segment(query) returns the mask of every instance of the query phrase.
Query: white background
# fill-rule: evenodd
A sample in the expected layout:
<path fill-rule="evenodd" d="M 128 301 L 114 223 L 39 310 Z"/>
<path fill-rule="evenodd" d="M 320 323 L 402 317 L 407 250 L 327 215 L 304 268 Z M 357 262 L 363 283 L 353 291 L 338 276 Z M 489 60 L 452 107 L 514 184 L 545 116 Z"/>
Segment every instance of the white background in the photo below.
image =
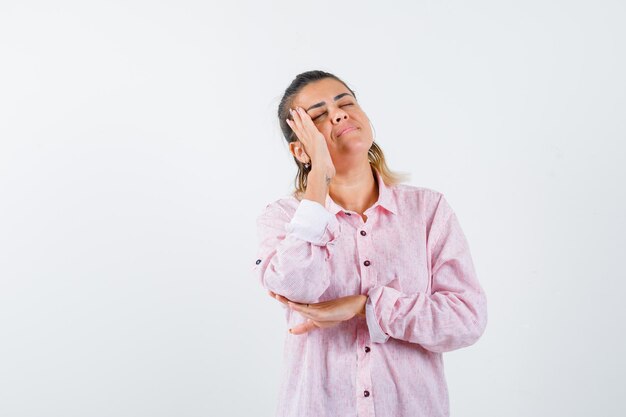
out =
<path fill-rule="evenodd" d="M 625 416 L 624 401 L 624 311 L 626 228 L 626 81 L 626 7 L 623 1 L 416 1 L 197 2 L 179 1 L 0 2 L 0 415 L 4 417 L 247 416 L 272 416 L 275 410 L 286 330 L 282 307 L 269 297 L 251 273 L 257 255 L 256 218 L 266 204 L 290 193 L 296 169 L 277 124 L 276 108 L 284 90 L 297 73 L 317 68 L 335 73 L 351 86 L 371 119 L 391 169 L 412 174 L 410 184 L 442 191 L 456 212 L 470 244 L 479 279 L 488 296 L 489 322 L 483 337 L 471 347 L 444 354 L 452 416 Z"/>

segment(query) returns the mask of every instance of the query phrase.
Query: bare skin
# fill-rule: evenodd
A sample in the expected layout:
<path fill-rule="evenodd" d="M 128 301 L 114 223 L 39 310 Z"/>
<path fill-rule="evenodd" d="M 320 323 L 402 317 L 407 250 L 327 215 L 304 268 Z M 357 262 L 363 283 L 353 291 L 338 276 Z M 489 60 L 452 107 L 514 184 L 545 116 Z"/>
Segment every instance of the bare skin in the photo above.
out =
<path fill-rule="evenodd" d="M 363 213 L 378 200 L 378 186 L 372 172 L 367 153 L 374 141 L 368 117 L 350 92 L 342 83 L 332 78 L 328 78 L 311 83 L 304 87 L 294 99 L 292 105 L 291 118 L 286 120 L 299 140 L 290 143 L 290 151 L 299 161 L 312 164 L 307 179 L 307 186 L 303 198 L 316 201 L 325 207 L 327 195 L 344 208 L 358 213 L 365 223 L 368 217 Z M 365 317 L 365 306 L 368 296 L 359 294 L 308 305 L 296 303 L 270 291 L 269 295 L 308 318 L 308 322 L 290 329 L 292 334 L 303 334 L 314 329 L 331 327 L 354 317 Z"/>
<path fill-rule="evenodd" d="M 289 329 L 290 333 L 297 335 L 303 334 L 317 328 L 325 328 L 332 327 L 344 321 L 349 320 L 356 316 L 358 317 L 365 318 L 365 304 L 367 300 L 367 295 L 353 295 L 340 298 L 319 303 L 309 304 L 294 303 L 281 295 L 268 291 L 269 295 L 296 311 L 308 319 L 305 323 L 301 324 Z"/>

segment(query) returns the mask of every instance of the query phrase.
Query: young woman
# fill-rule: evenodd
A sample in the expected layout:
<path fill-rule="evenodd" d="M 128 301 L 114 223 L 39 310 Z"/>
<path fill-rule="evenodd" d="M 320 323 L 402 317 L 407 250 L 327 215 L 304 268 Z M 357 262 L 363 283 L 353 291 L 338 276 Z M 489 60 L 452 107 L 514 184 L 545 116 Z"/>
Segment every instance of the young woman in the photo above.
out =
<path fill-rule="evenodd" d="M 286 90 L 278 109 L 279 122 L 297 166 L 296 189 L 293 194 L 268 204 L 257 220 L 260 247 L 253 271 L 268 293 L 286 306 L 286 318 L 289 329 L 284 346 L 285 365 L 277 412 L 278 416 L 300 417 L 377 416 L 384 417 L 449 416 L 449 402 L 441 353 L 472 345 L 483 334 L 487 321 L 486 296 L 477 279 L 468 244 L 455 214 L 441 192 L 429 188 L 400 184 L 402 178 L 388 169 L 381 149 L 374 141 L 368 117 L 357 101 L 355 93 L 338 77 L 324 71 L 310 71 L 298 75 Z"/>

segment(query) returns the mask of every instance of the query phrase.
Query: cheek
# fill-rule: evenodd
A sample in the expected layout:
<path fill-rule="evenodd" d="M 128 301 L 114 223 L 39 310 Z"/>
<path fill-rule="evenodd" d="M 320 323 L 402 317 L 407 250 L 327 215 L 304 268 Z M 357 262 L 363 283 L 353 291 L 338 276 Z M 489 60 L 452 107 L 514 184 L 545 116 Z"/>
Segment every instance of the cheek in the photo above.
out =
<path fill-rule="evenodd" d="M 323 135 L 326 140 L 327 144 L 328 143 L 332 141 L 331 137 L 332 131 L 332 127 L 331 127 L 324 125 L 322 126 L 318 125 L 317 128 L 319 132 Z"/>

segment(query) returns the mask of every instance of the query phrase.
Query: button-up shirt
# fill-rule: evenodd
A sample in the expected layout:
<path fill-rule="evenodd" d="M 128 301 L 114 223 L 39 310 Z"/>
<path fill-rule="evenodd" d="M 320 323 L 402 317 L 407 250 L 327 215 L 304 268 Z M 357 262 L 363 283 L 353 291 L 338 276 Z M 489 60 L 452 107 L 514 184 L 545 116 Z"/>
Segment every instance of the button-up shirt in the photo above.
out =
<path fill-rule="evenodd" d="M 283 372 L 276 415 L 283 417 L 440 417 L 449 416 L 449 399 L 441 353 L 473 345 L 483 333 L 487 322 L 486 296 L 477 279 L 468 244 L 457 217 L 442 193 L 432 189 L 404 184 L 386 185 L 378 171 L 372 168 L 379 190 L 378 201 L 364 212 L 366 222 L 358 212 L 344 209 L 327 194 L 325 207 L 316 201 L 286 197 L 268 204 L 256 220 L 260 246 L 252 271 L 262 286 L 295 302 L 316 303 L 356 294 L 367 295 L 365 319 L 359 316 L 329 328 L 316 328 L 302 335 L 285 334 Z M 280 303 L 289 329 L 308 320 Z"/>

